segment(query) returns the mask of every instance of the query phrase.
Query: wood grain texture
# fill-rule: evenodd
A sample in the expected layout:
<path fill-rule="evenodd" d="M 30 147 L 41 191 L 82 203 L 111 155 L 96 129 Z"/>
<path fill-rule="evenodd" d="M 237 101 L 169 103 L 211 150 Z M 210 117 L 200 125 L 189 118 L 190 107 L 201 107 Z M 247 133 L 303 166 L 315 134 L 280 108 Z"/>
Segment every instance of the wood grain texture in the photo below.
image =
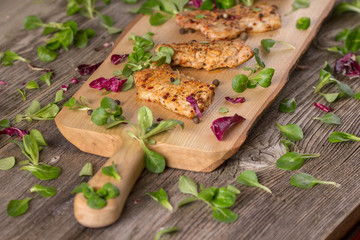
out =
<path fill-rule="evenodd" d="M 245 143 L 237 153 L 212 173 L 197 173 L 167 168 L 164 173 L 159 175 L 144 171 L 130 194 L 121 218 L 117 223 L 107 228 L 97 229 L 87 229 L 76 222 L 73 213 L 73 204 L 74 198 L 70 193 L 75 186 L 89 178 L 77 176 L 81 168 L 89 160 L 97 171 L 105 163 L 106 158 L 82 152 L 66 140 L 57 129 L 53 121 L 24 123 L 15 125 L 27 129 L 37 128 L 43 133 L 49 145 L 41 154 L 41 161 L 49 163 L 54 156 L 60 156 L 60 160 L 54 164 L 62 167 L 63 172 L 59 179 L 46 182 L 37 179 L 27 172 L 21 171 L 19 165 L 8 171 L 0 171 L 0 220 L 0 239 L 152 239 L 160 227 L 176 225 L 182 230 L 162 239 L 324 239 L 328 238 L 339 239 L 359 218 L 358 210 L 360 203 L 360 165 L 359 160 L 360 148 L 358 143 L 331 144 L 327 142 L 327 136 L 333 131 L 346 131 L 359 135 L 359 102 L 353 99 L 343 99 L 331 105 L 344 122 L 341 126 L 328 126 L 312 120 L 312 117 L 323 115 L 312 106 L 313 102 L 325 103 L 321 97 L 312 93 L 312 87 L 316 84 L 319 72 L 326 59 L 332 66 L 339 55 L 325 51 L 327 47 L 338 45 L 334 38 L 336 32 L 346 27 L 356 26 L 360 20 L 359 14 L 347 13 L 337 17 L 330 17 L 324 24 L 309 48 L 297 65 L 309 67 L 304 70 L 295 69 L 290 76 L 289 81 L 280 94 L 253 127 Z M 1 80 L 8 82 L 10 86 L 1 86 L 0 99 L 0 119 L 7 118 L 13 119 L 17 113 L 23 112 L 33 99 L 37 99 L 44 105 L 52 101 L 55 93 L 61 84 L 68 84 L 71 77 L 78 75 L 70 70 L 82 63 L 93 63 L 101 61 L 110 54 L 110 49 L 104 49 L 99 52 L 92 50 L 106 42 L 114 41 L 117 36 L 109 36 L 99 25 L 96 20 L 90 21 L 79 16 L 69 17 L 65 15 L 66 1 L 45 1 L 41 2 L 13 0 L 0 2 L 0 31 L 3 35 L 0 39 L 0 51 L 10 49 L 34 61 L 35 65 L 46 65 L 36 59 L 36 47 L 41 44 L 40 31 L 29 32 L 22 29 L 22 21 L 25 16 L 32 14 L 38 14 L 47 21 L 62 21 L 74 18 L 82 27 L 94 27 L 98 35 L 85 50 L 74 49 L 68 52 L 62 52 L 56 61 L 45 66 L 55 69 L 56 75 L 50 88 L 41 84 L 41 90 L 28 91 L 28 100 L 24 103 L 15 89 L 25 87 L 21 84 L 30 80 L 36 80 L 40 74 L 29 70 L 22 63 L 17 63 L 11 68 L 0 67 Z M 175 205 L 185 196 L 178 191 L 177 182 L 180 176 L 184 174 L 207 186 L 224 186 L 229 183 L 233 183 L 243 169 L 257 169 L 260 182 L 271 188 L 274 194 L 270 195 L 262 191 L 235 184 L 242 192 L 232 210 L 239 214 L 239 220 L 232 224 L 217 223 L 212 219 L 210 209 L 201 203 L 195 203 L 170 212 L 160 206 L 144 193 L 158 190 L 162 187 L 169 193 L 171 204 Z M 298 144 L 302 152 L 319 152 L 322 156 L 307 162 L 301 170 L 324 180 L 336 181 L 342 185 L 337 189 L 330 186 L 317 186 L 309 191 L 290 186 L 289 181 L 292 173 L 279 170 L 274 167 L 275 160 L 286 151 L 280 144 L 281 136 L 274 123 L 297 123 L 304 129 L 305 139 Z M 124 27 L 135 17 L 125 12 L 128 7 L 118 0 L 101 11 L 115 18 L 117 27 Z M 6 205 L 12 199 L 20 199 L 33 196 L 29 210 L 25 215 L 17 218 L 11 218 L 6 215 Z M 15 156 L 18 161 L 24 159 L 19 150 L 14 144 L 8 142 L 9 137 L 0 135 L 0 157 Z M 58 193 L 52 198 L 44 199 L 28 191 L 35 184 L 51 185 L 58 188 Z M 298 104 L 297 110 L 291 114 L 278 113 L 279 101 L 294 96 Z M 356 93 L 360 91 L 358 79 L 351 80 L 339 77 L 353 88 Z M 65 96 L 68 99 L 79 89 L 80 85 L 71 85 Z M 329 91 L 336 89 L 330 86 Z"/>
<path fill-rule="evenodd" d="M 291 7 L 291 1 L 265 1 L 269 4 L 277 4 L 282 18 L 282 28 L 277 30 L 259 34 L 250 34 L 246 44 L 253 48 L 257 47 L 263 49 L 259 45 L 261 39 L 270 38 L 291 43 L 297 48 L 293 50 L 276 44 L 269 55 L 262 51 L 261 56 L 267 67 L 275 68 L 275 73 L 270 87 L 264 88 L 259 86 L 255 89 L 249 89 L 240 94 L 236 94 L 230 86 L 234 76 L 241 73 L 246 73 L 240 67 L 253 67 L 256 63 L 254 58 L 238 67 L 232 69 L 226 68 L 213 71 L 208 71 L 189 68 L 178 68 L 185 74 L 206 83 L 211 83 L 213 79 L 220 79 L 221 83 L 217 88 L 214 101 L 206 111 L 200 124 L 194 124 L 191 119 L 173 113 L 163 108 L 159 104 L 138 100 L 135 89 L 125 92 L 107 94 L 108 97 L 120 99 L 126 119 L 137 123 L 137 110 L 144 105 L 149 107 L 152 111 L 155 119 L 159 117 L 165 119 L 177 119 L 183 121 L 185 125 L 185 129 L 176 128 L 169 133 L 161 134 L 155 137 L 157 144 L 148 146 L 166 157 L 168 167 L 196 171 L 208 172 L 214 170 L 235 153 L 244 142 L 249 131 L 259 115 L 275 98 L 287 81 L 290 72 L 294 65 L 313 39 L 319 27 L 332 8 L 334 1 L 315 2 L 308 8 L 284 17 Z M 64 108 L 58 115 L 55 120 L 59 129 L 67 139 L 83 151 L 103 156 L 112 156 L 120 144 L 130 138 L 123 133 L 133 127 L 124 125 L 109 129 L 94 125 L 89 119 L 84 112 L 71 110 Z M 111 54 L 124 54 L 132 51 L 133 43 L 128 40 L 131 34 L 142 36 L 149 31 L 154 33 L 153 38 L 156 44 L 179 42 L 187 42 L 193 39 L 200 41 L 206 41 L 205 37 L 200 33 L 181 35 L 174 19 L 168 21 L 160 27 L 154 27 L 149 24 L 149 15 L 135 20 L 137 22 L 123 34 L 112 52 L 94 74 L 87 81 L 75 95 L 76 99 L 83 95 L 89 100 L 91 108 L 97 108 L 103 96 L 98 90 L 89 88 L 87 84 L 100 77 L 111 78 L 115 70 L 124 68 L 125 62 L 116 66 L 110 62 Z M 210 127 L 214 120 L 224 116 L 217 110 L 223 106 L 230 108 L 227 116 L 232 116 L 236 113 L 242 116 L 247 120 L 227 131 L 223 141 L 218 141 Z M 301 31 L 294 27 L 294 23 L 303 14 L 311 17 L 311 27 L 306 31 Z M 239 104 L 231 104 L 224 99 L 228 96 L 233 97 L 245 96 L 245 103 Z M 78 135 L 86 135 L 86 138 L 77 138 Z M 99 141 L 103 144 L 93 144 Z M 107 146 L 105 151 L 102 146 Z"/>

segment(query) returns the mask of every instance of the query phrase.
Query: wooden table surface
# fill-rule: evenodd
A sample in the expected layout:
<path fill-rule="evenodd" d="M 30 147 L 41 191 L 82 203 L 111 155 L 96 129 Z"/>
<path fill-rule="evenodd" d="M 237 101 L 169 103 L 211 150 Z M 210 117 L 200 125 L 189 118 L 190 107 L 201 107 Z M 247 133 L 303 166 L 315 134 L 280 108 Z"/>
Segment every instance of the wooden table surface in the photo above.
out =
<path fill-rule="evenodd" d="M 99 24 L 97 20 L 90 20 L 78 15 L 66 16 L 66 1 L 44 0 L 31 1 L 13 0 L 2 0 L 0 4 L 0 51 L 12 50 L 31 61 L 34 65 L 50 67 L 56 74 L 50 87 L 40 83 L 41 89 L 28 91 L 25 103 L 15 88 L 24 88 L 23 84 L 31 80 L 37 80 L 41 73 L 29 70 L 24 63 L 19 62 L 11 67 L 0 67 L 0 80 L 7 82 L 9 86 L 1 86 L 0 97 L 0 119 L 9 118 L 16 127 L 30 130 L 34 128 L 40 130 L 49 144 L 40 155 L 41 162 L 49 163 L 53 157 L 59 156 L 60 160 L 55 165 L 60 166 L 64 172 L 57 180 L 42 182 L 28 172 L 20 170 L 19 164 L 9 171 L 0 171 L 0 239 L 152 239 L 159 228 L 177 225 L 181 230 L 177 233 L 166 236 L 162 239 L 339 239 L 360 219 L 360 145 L 356 142 L 332 144 L 327 141 L 327 136 L 334 131 L 342 131 L 360 135 L 359 114 L 360 101 L 352 99 L 343 99 L 331 105 L 343 121 L 341 126 L 325 125 L 311 119 L 323 114 L 313 106 L 314 102 L 324 102 L 322 97 L 313 93 L 313 87 L 317 82 L 319 72 L 326 59 L 332 66 L 339 55 L 327 52 L 325 48 L 337 45 L 334 38 L 337 31 L 359 24 L 360 16 L 354 13 L 348 13 L 335 17 L 329 17 L 324 23 L 309 49 L 299 61 L 298 66 L 305 66 L 294 70 L 282 92 L 258 120 L 245 143 L 237 153 L 216 170 L 210 173 L 197 173 L 167 168 L 162 174 L 154 174 L 145 170 L 136 184 L 128 199 L 121 217 L 113 226 L 100 229 L 88 229 L 78 224 L 73 216 L 73 188 L 89 178 L 77 176 L 85 162 L 91 162 L 96 172 L 107 159 L 82 152 L 68 142 L 56 128 L 54 121 L 37 121 L 14 124 L 13 120 L 16 114 L 23 113 L 33 99 L 39 100 L 43 106 L 53 101 L 54 95 L 62 84 L 69 84 L 71 77 L 78 77 L 75 67 L 83 63 L 98 63 L 106 57 L 111 49 L 94 50 L 104 44 L 116 40 L 117 35 L 110 35 Z M 230 225 L 213 221 L 210 209 L 200 201 L 169 212 L 145 194 L 163 188 L 169 193 L 171 203 L 175 206 L 184 196 L 178 189 L 178 178 L 184 174 L 207 186 L 226 186 L 231 182 L 242 191 L 232 209 L 240 218 Z M 36 56 L 37 46 L 43 43 L 40 30 L 26 31 L 21 23 L 27 15 L 37 15 L 47 22 L 51 21 L 60 22 L 72 19 L 78 23 L 80 28 L 94 28 L 97 34 L 85 49 L 72 48 L 69 52 L 62 51 L 54 62 L 46 64 L 39 61 Z M 307 161 L 301 170 L 323 180 L 330 180 L 340 183 L 342 187 L 319 186 L 306 190 L 291 186 L 289 180 L 294 173 L 281 170 L 274 166 L 275 161 L 286 151 L 280 142 L 281 137 L 275 123 L 295 123 L 302 126 L 305 138 L 298 145 L 302 152 L 322 154 L 320 158 Z M 119 1 L 113 1 L 110 6 L 105 7 L 100 11 L 114 18 L 116 27 L 124 28 L 136 16 L 127 12 L 132 6 Z M 235 179 L 245 169 L 256 169 L 261 183 L 272 189 L 273 194 L 234 183 Z M 6 215 L 6 207 L 9 200 L 32 197 L 28 213 L 14 219 Z M 0 135 L 0 158 L 15 156 L 18 162 L 24 158 L 16 145 L 8 142 L 9 136 Z M 28 191 L 35 184 L 51 185 L 58 189 L 56 196 L 46 199 Z M 298 107 L 293 114 L 279 113 L 278 108 L 281 99 L 296 97 Z M 360 91 L 358 79 L 351 80 L 340 77 L 356 91 Z M 67 100 L 79 89 L 79 85 L 72 85 L 64 95 Z"/>

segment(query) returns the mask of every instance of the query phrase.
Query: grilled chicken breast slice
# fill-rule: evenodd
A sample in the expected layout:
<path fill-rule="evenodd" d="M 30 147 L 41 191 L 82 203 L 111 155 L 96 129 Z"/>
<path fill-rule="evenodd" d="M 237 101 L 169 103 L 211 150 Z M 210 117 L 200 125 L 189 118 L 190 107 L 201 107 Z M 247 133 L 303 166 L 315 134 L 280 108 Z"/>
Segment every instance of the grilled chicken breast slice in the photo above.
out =
<path fill-rule="evenodd" d="M 213 101 L 215 93 L 216 85 L 201 82 L 183 74 L 173 71 L 169 65 L 165 64 L 157 67 L 153 66 L 147 69 L 139 71 L 134 74 L 134 80 L 138 95 L 138 98 L 146 101 L 158 103 L 167 109 L 178 114 L 191 118 L 196 116 L 195 110 L 191 107 L 190 103 L 185 100 L 190 94 L 194 97 L 201 112 L 205 111 L 210 106 Z M 180 77 L 180 82 L 178 85 L 172 84 Z"/>
<path fill-rule="evenodd" d="M 156 52 L 162 46 L 169 47 L 174 50 L 174 56 L 173 54 L 171 65 L 179 65 L 185 67 L 190 67 L 194 68 L 199 69 L 213 70 L 219 68 L 229 67 L 231 68 L 236 67 L 250 59 L 253 55 L 253 52 L 249 46 L 245 45 L 245 43 L 239 39 L 229 41 L 223 41 L 201 42 L 193 41 L 189 43 L 184 43 L 164 44 L 156 46 Z"/>
<path fill-rule="evenodd" d="M 263 32 L 275 30 L 281 27 L 281 18 L 276 5 L 257 4 L 252 7 L 248 7 L 241 5 L 237 5 L 230 9 L 213 11 L 205 10 L 185 11 L 176 15 L 176 24 L 185 28 L 190 28 L 201 31 L 205 36 L 213 40 L 228 39 L 233 39 L 243 32 Z M 196 18 L 196 16 L 204 16 L 201 18 Z"/>

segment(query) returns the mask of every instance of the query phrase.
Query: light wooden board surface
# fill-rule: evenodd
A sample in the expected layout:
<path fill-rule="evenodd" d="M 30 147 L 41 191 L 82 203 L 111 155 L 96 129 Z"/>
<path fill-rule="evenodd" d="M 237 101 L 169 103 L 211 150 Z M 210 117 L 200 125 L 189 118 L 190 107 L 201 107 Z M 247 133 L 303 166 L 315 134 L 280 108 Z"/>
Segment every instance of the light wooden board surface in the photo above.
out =
<path fill-rule="evenodd" d="M 231 89 L 231 80 L 236 74 L 245 73 L 240 67 L 254 67 L 256 63 L 254 58 L 239 67 L 232 69 L 221 69 L 213 71 L 209 71 L 186 68 L 179 68 L 181 72 L 205 82 L 210 83 L 216 78 L 222 82 L 216 90 L 214 102 L 206 111 L 200 124 L 194 124 L 191 120 L 171 112 L 154 103 L 149 103 L 137 99 L 135 89 L 122 93 L 113 93 L 106 96 L 121 100 L 124 116 L 131 121 L 137 123 L 137 110 L 142 106 L 148 106 L 153 112 L 154 118 L 175 119 L 183 121 L 185 125 L 184 131 L 178 128 L 170 132 L 156 137 L 157 144 L 150 147 L 165 156 L 168 166 L 187 170 L 207 172 L 213 170 L 235 153 L 245 140 L 249 130 L 262 112 L 275 98 L 287 81 L 290 71 L 311 42 L 323 20 L 328 14 L 334 4 L 334 0 L 316 1 L 307 8 L 284 17 L 291 9 L 291 1 L 265 1 L 271 4 L 277 4 L 282 18 L 282 27 L 274 31 L 258 34 L 250 34 L 246 44 L 253 48 L 261 48 L 261 57 L 268 67 L 274 68 L 275 72 L 271 86 L 267 88 L 258 87 L 254 89 L 249 89 L 239 95 Z M 64 108 L 55 119 L 59 129 L 68 140 L 83 151 L 107 157 L 112 156 L 123 142 L 130 139 L 124 132 L 132 127 L 122 125 L 109 129 L 94 125 L 89 119 L 85 112 L 78 112 Z M 154 33 L 154 40 L 157 44 L 177 42 L 187 42 L 193 39 L 203 41 L 207 39 L 200 33 L 181 35 L 174 18 L 159 27 L 150 26 L 148 16 L 143 16 L 126 31 L 112 52 L 99 68 L 88 80 L 75 95 L 75 97 L 84 96 L 90 101 L 91 107 L 96 108 L 104 96 L 98 90 L 92 89 L 88 86 L 90 82 L 100 77 L 111 78 L 115 69 L 123 69 L 125 62 L 116 66 L 110 62 L 110 58 L 113 53 L 122 54 L 131 52 L 133 45 L 128 39 L 131 34 L 142 36 L 149 31 Z M 229 113 L 225 116 L 231 116 L 236 113 L 242 116 L 247 120 L 227 131 L 223 141 L 219 142 L 214 135 L 210 127 L 214 120 L 225 115 L 217 111 L 222 106 L 229 107 Z M 293 50 L 278 44 L 273 48 L 271 53 L 267 54 L 260 45 L 261 39 L 270 38 L 292 43 L 297 48 Z M 311 17 L 311 27 L 306 31 L 298 30 L 295 26 L 296 20 L 303 15 Z M 224 99 L 228 96 L 233 97 L 245 96 L 245 103 L 239 104 L 231 104 Z"/>
<path fill-rule="evenodd" d="M 15 126 L 28 129 L 40 129 L 50 145 L 41 153 L 41 161 L 48 163 L 55 156 L 60 156 L 60 160 L 55 164 L 63 168 L 63 173 L 58 180 L 47 182 L 40 181 L 17 166 L 9 171 L 0 171 L 0 220 L 0 239 L 152 239 L 159 228 L 176 224 L 181 230 L 177 233 L 162 239 L 312 239 L 340 239 L 359 220 L 360 200 L 360 166 L 359 162 L 360 148 L 358 143 L 333 144 L 327 143 L 327 136 L 333 131 L 342 131 L 360 134 L 359 121 L 359 103 L 352 99 L 344 99 L 332 105 L 343 121 L 343 126 L 326 126 L 310 119 L 322 114 L 311 105 L 315 102 L 324 102 L 320 96 L 313 94 L 312 87 L 316 84 L 319 72 L 326 59 L 332 66 L 339 55 L 325 51 L 327 47 L 338 45 L 334 39 L 335 33 L 345 28 L 358 25 L 360 16 L 354 13 L 349 13 L 334 17 L 330 17 L 324 24 L 304 56 L 300 58 L 299 66 L 309 66 L 304 70 L 298 69 L 292 72 L 286 85 L 279 95 L 254 126 L 241 149 L 220 167 L 211 173 L 197 173 L 169 168 L 162 174 L 154 174 L 144 171 L 131 193 L 120 221 L 110 227 L 96 230 L 83 227 L 76 222 L 73 213 L 73 197 L 70 193 L 75 186 L 89 178 L 77 176 L 81 168 L 89 160 L 97 171 L 107 159 L 102 157 L 82 152 L 66 140 L 57 129 L 54 121 L 22 123 Z M 110 49 L 93 50 L 106 42 L 115 41 L 117 36 L 111 36 L 95 21 L 89 21 L 79 16 L 69 17 L 65 15 L 66 1 L 37 1 L 8 0 L 0 2 L 0 49 L 10 49 L 33 61 L 34 65 L 45 66 L 55 69 L 56 76 L 51 87 L 41 85 L 41 90 L 28 91 L 28 100 L 24 103 L 15 88 L 25 88 L 21 83 L 39 78 L 40 73 L 31 71 L 19 62 L 10 68 L 0 67 L 1 80 L 7 81 L 9 86 L 0 88 L 0 118 L 13 119 L 16 114 L 24 112 L 32 100 L 37 99 L 44 105 L 52 101 L 55 93 L 62 84 L 68 84 L 70 79 L 78 74 L 69 70 L 82 63 L 93 63 L 101 61 L 110 54 Z M 144 194 L 162 187 L 169 193 L 171 203 L 175 205 L 184 197 L 177 188 L 178 177 L 184 174 L 207 186 L 223 186 L 233 182 L 243 169 L 257 169 L 260 182 L 270 187 L 274 191 L 274 196 L 257 190 L 237 185 L 243 192 L 232 209 L 241 216 L 234 224 L 224 224 L 213 221 L 210 210 L 199 202 L 170 213 Z M 76 20 L 82 28 L 90 27 L 95 29 L 97 35 L 86 49 L 72 49 L 68 52 L 62 52 L 56 61 L 45 65 L 36 59 L 36 47 L 42 43 L 41 31 L 29 32 L 22 29 L 22 20 L 29 14 L 37 14 L 47 21 L 65 21 L 71 19 Z M 302 190 L 289 185 L 290 174 L 273 167 L 276 159 L 285 152 L 280 143 L 281 136 L 274 123 L 296 123 L 302 127 L 306 138 L 298 144 L 303 152 L 317 152 L 321 154 L 320 158 L 307 162 L 301 170 L 322 179 L 337 181 L 342 185 L 340 189 L 318 186 L 310 190 Z M 103 13 L 113 16 L 118 27 L 125 27 L 135 17 L 127 12 L 129 6 L 115 0 L 110 6 L 102 9 Z M 5 210 L 8 202 L 12 199 L 20 199 L 33 196 L 29 211 L 20 218 L 9 218 Z M 21 161 L 23 157 L 17 146 L 8 142 L 9 137 L 0 136 L 0 157 L 14 156 Z M 58 188 L 58 194 L 46 200 L 28 191 L 36 184 L 47 184 Z M 291 114 L 278 113 L 278 105 L 282 99 L 295 97 L 298 105 L 297 110 Z M 359 81 L 339 77 L 353 88 L 355 92 L 360 92 Z M 65 102 L 79 89 L 80 85 L 72 85 L 65 95 Z M 343 239 L 350 240 L 351 232 Z"/>

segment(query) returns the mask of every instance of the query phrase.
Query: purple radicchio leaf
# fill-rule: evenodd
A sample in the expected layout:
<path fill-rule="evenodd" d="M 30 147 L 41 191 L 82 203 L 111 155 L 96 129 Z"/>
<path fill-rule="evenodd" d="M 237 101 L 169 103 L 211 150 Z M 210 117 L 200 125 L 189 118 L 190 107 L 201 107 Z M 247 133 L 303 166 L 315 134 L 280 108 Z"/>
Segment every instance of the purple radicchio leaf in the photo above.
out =
<path fill-rule="evenodd" d="M 246 119 L 241 116 L 237 114 L 233 115 L 235 116 L 227 117 L 225 117 L 219 118 L 212 122 L 211 128 L 213 132 L 219 141 L 222 141 L 223 139 L 224 133 L 225 135 L 226 130 L 235 124 L 243 121 L 246 120 Z"/>
<path fill-rule="evenodd" d="M 113 54 L 111 57 L 111 62 L 115 65 L 116 65 L 124 61 L 129 55 L 130 54 L 123 54 L 121 55 L 117 54 Z"/>
<path fill-rule="evenodd" d="M 203 117 L 199 108 L 197 104 L 197 102 L 195 98 L 191 95 L 190 94 L 187 98 L 186 96 L 186 101 L 190 103 L 191 107 L 195 110 L 195 112 L 199 118 L 202 118 Z"/>
<path fill-rule="evenodd" d="M 226 100 L 230 102 L 235 104 L 236 103 L 243 103 L 245 102 L 245 98 L 243 97 L 238 97 L 234 99 L 235 98 L 225 97 Z"/>
<path fill-rule="evenodd" d="M 334 69 L 336 73 L 340 73 L 347 76 L 351 78 L 360 76 L 360 67 L 359 63 L 355 60 L 355 54 L 350 52 L 351 53 L 346 54 L 344 57 L 337 60 L 336 60 L 335 64 Z"/>
<path fill-rule="evenodd" d="M 191 0 L 188 2 L 188 6 L 198 8 L 200 8 L 203 2 L 202 0 Z"/>
<path fill-rule="evenodd" d="M 99 90 L 106 89 L 106 91 L 119 92 L 121 91 L 122 87 L 125 83 L 127 80 L 128 79 L 124 79 L 120 80 L 119 78 L 115 77 L 109 79 L 103 78 L 105 77 L 101 77 L 91 82 L 89 85 L 92 88 L 98 89 Z"/>
<path fill-rule="evenodd" d="M 69 87 L 69 85 L 61 85 L 60 90 L 63 90 L 64 93 L 67 92 L 67 91 Z"/>
<path fill-rule="evenodd" d="M 8 128 L 3 129 L 5 130 L 0 131 L 0 134 L 7 134 L 12 137 L 13 136 L 15 135 L 21 138 L 22 139 L 24 135 L 28 135 L 29 133 L 29 131 L 20 129 L 14 127 L 10 127 Z"/>
<path fill-rule="evenodd" d="M 105 48 L 113 47 L 114 46 L 114 42 L 112 41 L 108 43 L 104 43 L 103 46 Z"/>
<path fill-rule="evenodd" d="M 335 110 L 332 108 L 330 108 L 322 104 L 318 103 L 317 104 L 315 101 L 314 106 L 325 112 L 332 112 Z"/>
<path fill-rule="evenodd" d="M 9 85 L 5 82 L 0 80 L 0 85 Z"/>
<path fill-rule="evenodd" d="M 78 79 L 74 77 L 75 78 L 73 78 L 70 80 L 71 84 L 77 84 L 83 80 Z"/>
<path fill-rule="evenodd" d="M 94 64 L 82 64 L 77 67 L 77 70 L 81 76 L 86 76 L 91 74 L 95 72 L 98 67 L 103 63 L 101 62 Z"/>

